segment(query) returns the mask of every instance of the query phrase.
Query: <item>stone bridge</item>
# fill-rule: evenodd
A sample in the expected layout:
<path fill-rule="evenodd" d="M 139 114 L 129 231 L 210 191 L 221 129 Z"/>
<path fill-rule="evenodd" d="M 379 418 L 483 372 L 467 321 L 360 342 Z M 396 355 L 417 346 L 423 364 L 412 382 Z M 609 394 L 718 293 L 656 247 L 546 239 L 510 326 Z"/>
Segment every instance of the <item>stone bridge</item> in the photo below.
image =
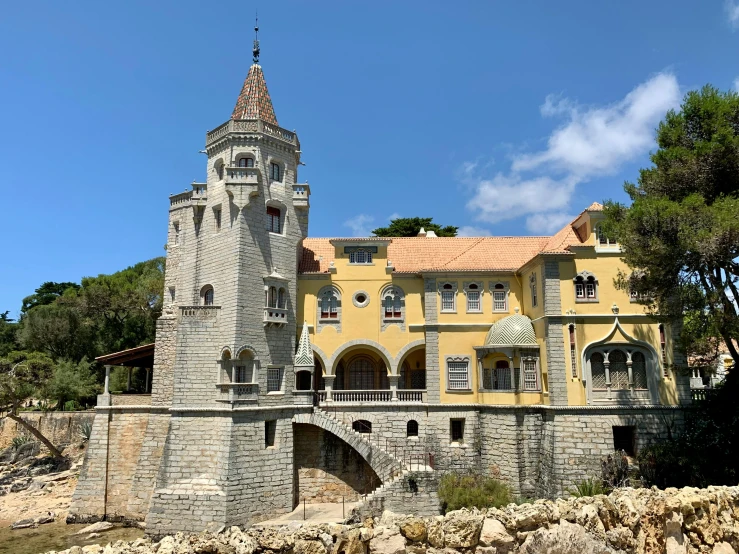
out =
<path fill-rule="evenodd" d="M 314 425 L 331 433 L 348 444 L 368 463 L 383 484 L 387 483 L 403 473 L 405 466 L 393 456 L 368 440 L 361 434 L 355 431 L 350 427 L 339 421 L 318 408 L 311 413 L 296 414 L 292 419 L 293 423 Z"/>

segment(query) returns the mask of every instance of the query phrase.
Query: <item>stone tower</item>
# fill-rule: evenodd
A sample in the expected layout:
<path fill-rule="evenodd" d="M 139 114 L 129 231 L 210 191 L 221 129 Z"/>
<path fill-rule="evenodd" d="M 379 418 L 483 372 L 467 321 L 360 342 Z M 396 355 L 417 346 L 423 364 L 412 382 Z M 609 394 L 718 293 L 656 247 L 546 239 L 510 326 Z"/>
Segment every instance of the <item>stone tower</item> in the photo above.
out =
<path fill-rule="evenodd" d="M 159 323 L 155 360 L 154 401 L 170 408 L 169 426 L 147 522 L 153 533 L 164 533 L 179 529 L 200 529 L 205 524 L 238 524 L 293 509 L 292 416 L 312 405 L 312 394 L 295 392 L 294 358 L 296 345 L 297 258 L 308 227 L 308 185 L 296 183 L 301 151 L 297 134 L 279 127 L 258 58 L 258 44 L 255 40 L 255 55 L 230 119 L 206 134 L 207 182 L 191 184 L 193 189 L 171 197 L 165 291 L 165 313 Z"/>

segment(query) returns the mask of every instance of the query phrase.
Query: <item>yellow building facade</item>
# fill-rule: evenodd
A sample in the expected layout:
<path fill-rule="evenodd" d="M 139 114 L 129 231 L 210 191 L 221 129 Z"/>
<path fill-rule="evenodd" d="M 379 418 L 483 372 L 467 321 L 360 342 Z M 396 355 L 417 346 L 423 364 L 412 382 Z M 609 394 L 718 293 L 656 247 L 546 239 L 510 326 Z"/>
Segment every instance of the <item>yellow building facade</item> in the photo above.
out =
<path fill-rule="evenodd" d="M 598 234 L 603 207 L 595 202 L 553 237 L 510 237 L 442 238 L 423 232 L 412 238 L 368 238 L 304 239 L 298 273 L 297 319 L 305 323 L 298 330 L 310 344 L 314 354 L 315 382 L 300 378 L 303 387 L 317 391 L 320 403 L 397 401 L 447 404 L 599 406 L 678 405 L 687 385 L 675 371 L 670 331 L 647 315 L 635 298 L 613 285 L 618 273 L 630 271 L 621 260 L 619 245 Z"/>

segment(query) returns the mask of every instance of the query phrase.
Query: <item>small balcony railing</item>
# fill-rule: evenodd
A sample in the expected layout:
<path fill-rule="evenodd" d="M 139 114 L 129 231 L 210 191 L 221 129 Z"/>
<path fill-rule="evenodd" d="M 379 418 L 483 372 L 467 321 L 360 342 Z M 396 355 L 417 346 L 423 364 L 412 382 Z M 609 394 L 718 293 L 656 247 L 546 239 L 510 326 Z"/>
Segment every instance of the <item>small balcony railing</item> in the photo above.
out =
<path fill-rule="evenodd" d="M 258 185 L 261 173 L 259 168 L 253 167 L 250 168 L 246 167 L 227 167 L 226 170 L 225 182 L 227 186 L 232 184 L 239 185 Z"/>
<path fill-rule="evenodd" d="M 256 402 L 258 399 L 259 386 L 255 383 L 222 383 L 217 386 L 220 388 L 220 396 L 219 400 L 225 402 Z"/>
<path fill-rule="evenodd" d="M 280 308 L 264 307 L 264 324 L 268 326 L 271 325 L 285 325 L 287 322 L 287 309 Z"/>
<path fill-rule="evenodd" d="M 384 389 L 382 390 L 332 390 L 331 396 L 334 403 L 355 403 L 388 402 L 393 401 L 391 390 Z M 397 390 L 397 401 L 409 403 L 423 403 L 427 391 L 414 389 L 415 390 Z M 326 398 L 327 394 L 325 390 L 317 391 L 318 402 L 326 402 Z"/>

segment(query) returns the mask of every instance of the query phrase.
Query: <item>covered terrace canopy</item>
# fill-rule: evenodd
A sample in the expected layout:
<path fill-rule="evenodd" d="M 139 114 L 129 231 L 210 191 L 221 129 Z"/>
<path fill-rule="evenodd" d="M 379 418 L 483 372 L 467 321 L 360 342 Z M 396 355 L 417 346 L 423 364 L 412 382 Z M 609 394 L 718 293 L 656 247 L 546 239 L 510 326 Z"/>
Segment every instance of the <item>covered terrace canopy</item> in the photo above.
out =
<path fill-rule="evenodd" d="M 105 379 L 105 389 L 104 394 L 110 394 L 109 388 L 110 374 L 110 370 L 112 366 L 121 366 L 128 367 L 128 372 L 127 391 L 130 391 L 132 382 L 132 373 L 134 368 L 140 368 L 146 370 L 146 375 L 144 383 L 144 393 L 149 393 L 151 390 L 151 376 L 154 360 L 155 343 L 151 343 L 133 348 L 97 357 L 96 360 L 105 366 L 106 370 Z"/>

